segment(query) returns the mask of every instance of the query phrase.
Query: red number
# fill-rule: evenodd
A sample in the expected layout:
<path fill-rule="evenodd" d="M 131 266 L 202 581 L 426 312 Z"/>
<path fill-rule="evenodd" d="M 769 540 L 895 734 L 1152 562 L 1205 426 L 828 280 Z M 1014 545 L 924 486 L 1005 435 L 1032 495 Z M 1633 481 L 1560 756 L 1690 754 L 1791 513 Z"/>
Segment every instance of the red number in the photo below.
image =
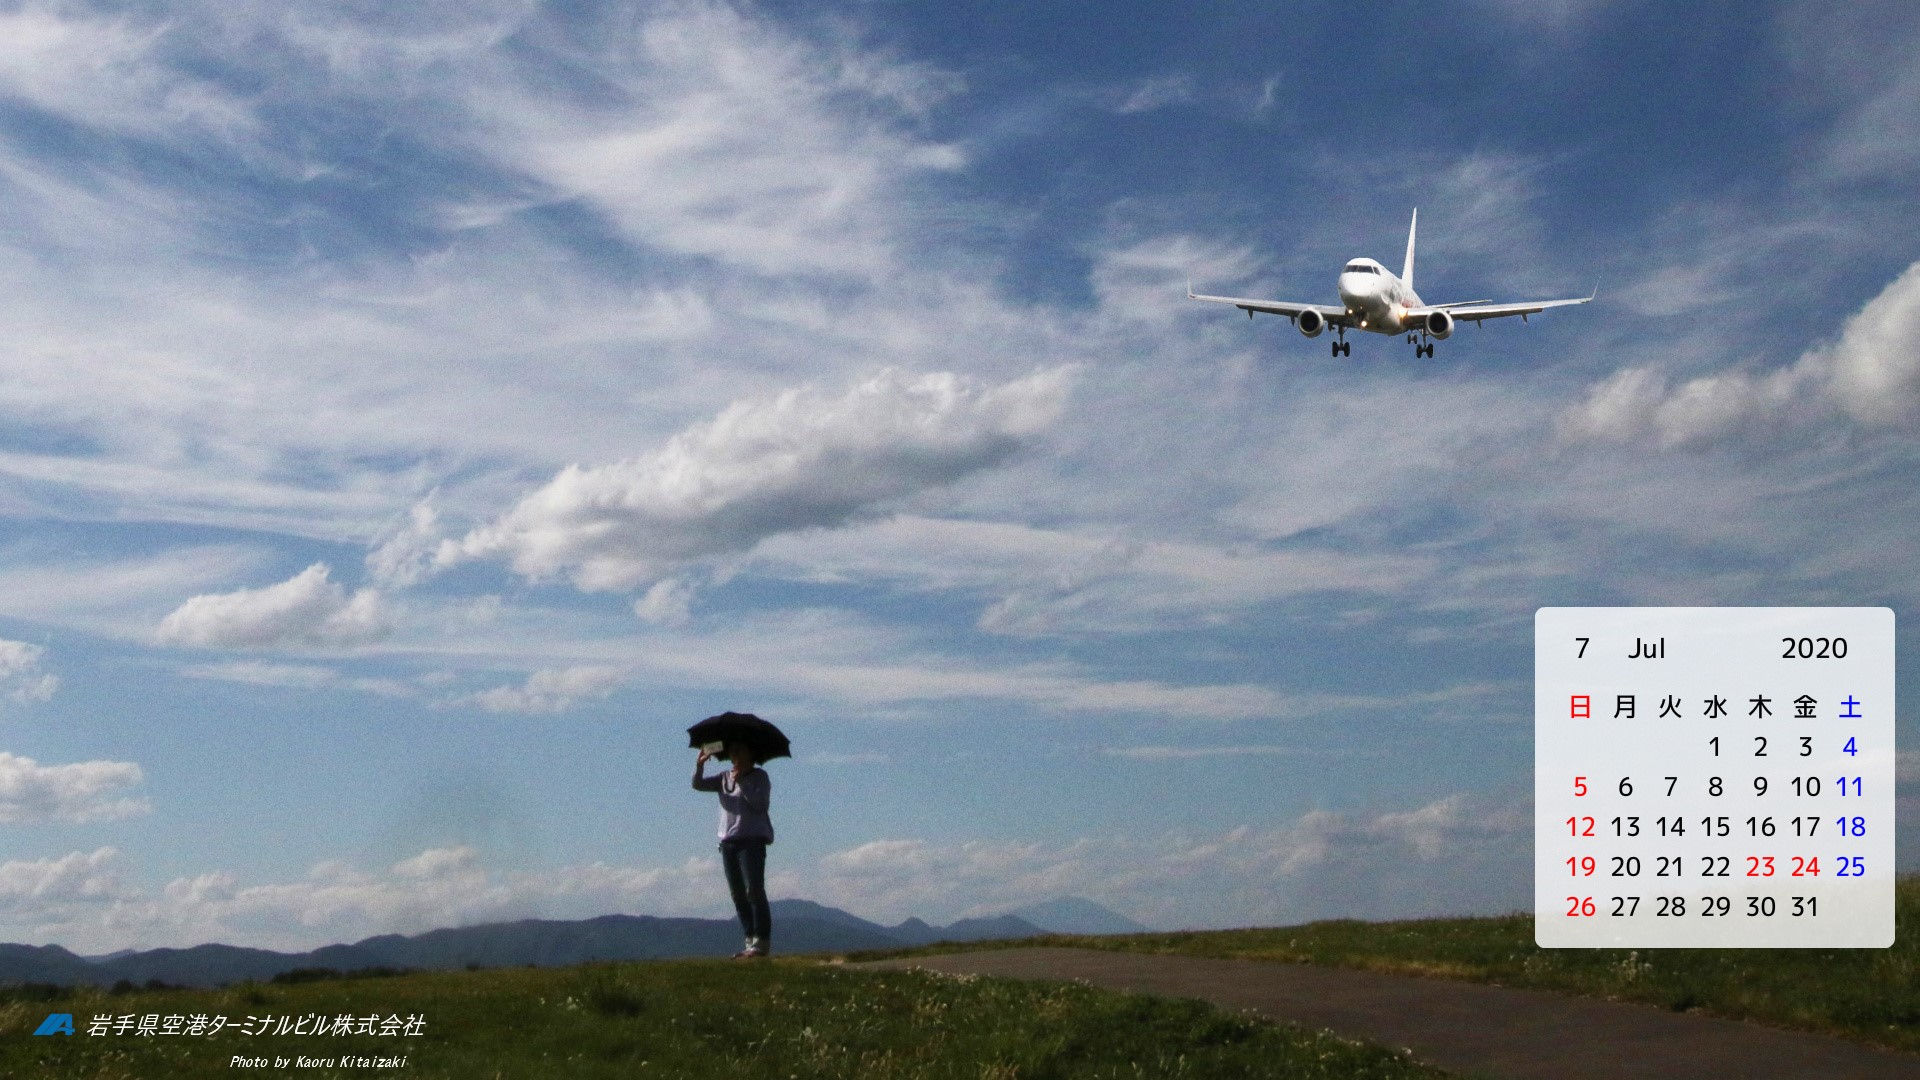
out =
<path fill-rule="evenodd" d="M 1592 876 L 1596 869 L 1596 861 L 1594 857 L 1588 856 L 1579 858 L 1569 857 L 1568 861 L 1570 872 L 1573 876 Z"/>
<path fill-rule="evenodd" d="M 1591 897 L 1570 897 L 1568 899 L 1570 906 L 1568 913 L 1568 917 L 1590 917 L 1596 915 L 1596 905 Z"/>
<path fill-rule="evenodd" d="M 1761 877 L 1773 876 L 1775 870 L 1773 857 L 1748 857 L 1749 868 L 1746 876 Z"/>
<path fill-rule="evenodd" d="M 1567 822 L 1573 836 L 1578 837 L 1582 836 L 1589 837 L 1595 836 L 1593 831 L 1595 822 L 1594 817 L 1570 817 Z M 1584 833 L 1582 827 L 1581 823 L 1584 823 Z"/>
<path fill-rule="evenodd" d="M 1796 856 L 1792 858 L 1795 866 L 1791 876 L 1819 876 L 1818 862 L 1817 857 L 1806 859 Z"/>
<path fill-rule="evenodd" d="M 1577 797 L 1582 797 L 1588 794 L 1585 776 L 1576 776 L 1574 779 L 1574 792 Z"/>

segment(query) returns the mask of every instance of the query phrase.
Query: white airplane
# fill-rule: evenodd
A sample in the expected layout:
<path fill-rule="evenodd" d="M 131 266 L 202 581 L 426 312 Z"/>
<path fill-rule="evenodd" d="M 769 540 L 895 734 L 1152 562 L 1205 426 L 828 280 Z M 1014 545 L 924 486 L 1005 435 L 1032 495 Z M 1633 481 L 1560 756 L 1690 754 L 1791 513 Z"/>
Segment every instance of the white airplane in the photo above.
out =
<path fill-rule="evenodd" d="M 1405 334 L 1408 342 L 1416 344 L 1416 356 L 1433 356 L 1433 340 L 1444 340 L 1452 334 L 1456 323 L 1519 315 L 1523 318 L 1546 309 L 1590 302 L 1594 297 L 1502 304 L 1478 301 L 1428 305 L 1413 290 L 1413 275 L 1417 208 L 1413 215 L 1402 273 L 1397 277 L 1373 259 L 1361 258 L 1349 261 L 1337 280 L 1341 306 L 1271 301 L 1194 294 L 1189 282 L 1189 299 L 1236 305 L 1252 317 L 1255 311 L 1287 316 L 1305 337 L 1313 338 L 1332 325 L 1340 338 L 1331 344 L 1333 356 L 1350 355 L 1351 345 L 1343 337 L 1349 327 L 1384 334 Z"/>

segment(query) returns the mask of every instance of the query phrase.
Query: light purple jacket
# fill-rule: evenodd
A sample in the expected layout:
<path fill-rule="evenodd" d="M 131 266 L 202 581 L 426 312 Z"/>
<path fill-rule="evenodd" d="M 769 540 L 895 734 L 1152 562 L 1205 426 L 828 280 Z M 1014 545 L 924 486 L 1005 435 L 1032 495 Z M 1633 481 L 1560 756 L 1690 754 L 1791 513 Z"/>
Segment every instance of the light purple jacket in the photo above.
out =
<path fill-rule="evenodd" d="M 720 811 L 719 841 L 760 840 L 773 843 L 774 832 L 768 812 L 771 790 L 770 776 L 765 770 L 757 767 L 743 775 L 736 785 L 730 769 L 711 776 L 703 776 L 704 768 L 697 765 L 692 785 L 696 790 L 718 792 Z"/>

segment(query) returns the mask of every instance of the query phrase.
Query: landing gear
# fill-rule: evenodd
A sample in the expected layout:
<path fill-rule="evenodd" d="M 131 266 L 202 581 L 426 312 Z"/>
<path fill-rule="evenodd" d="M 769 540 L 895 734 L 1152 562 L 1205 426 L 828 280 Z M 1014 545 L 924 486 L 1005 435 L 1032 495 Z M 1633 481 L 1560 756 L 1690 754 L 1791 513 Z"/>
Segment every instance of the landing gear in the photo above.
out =
<path fill-rule="evenodd" d="M 1344 340 L 1344 325 L 1338 329 L 1339 339 L 1331 343 L 1331 353 L 1333 357 L 1350 356 L 1351 344 Z"/>
<path fill-rule="evenodd" d="M 1434 346 L 1431 342 L 1423 345 L 1416 344 L 1416 358 L 1423 356 L 1430 358 L 1434 355 Z"/>

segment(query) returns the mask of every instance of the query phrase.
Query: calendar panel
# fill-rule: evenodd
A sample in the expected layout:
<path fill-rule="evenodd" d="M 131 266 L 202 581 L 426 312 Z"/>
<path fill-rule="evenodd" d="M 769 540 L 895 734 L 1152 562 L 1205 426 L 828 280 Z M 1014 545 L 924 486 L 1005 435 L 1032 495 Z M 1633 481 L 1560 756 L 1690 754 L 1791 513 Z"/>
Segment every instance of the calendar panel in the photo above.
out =
<path fill-rule="evenodd" d="M 1894 614 L 1887 608 L 1540 608 L 1536 615 L 1535 904 L 1537 943 L 1543 947 L 1887 947 L 1894 940 Z"/>

